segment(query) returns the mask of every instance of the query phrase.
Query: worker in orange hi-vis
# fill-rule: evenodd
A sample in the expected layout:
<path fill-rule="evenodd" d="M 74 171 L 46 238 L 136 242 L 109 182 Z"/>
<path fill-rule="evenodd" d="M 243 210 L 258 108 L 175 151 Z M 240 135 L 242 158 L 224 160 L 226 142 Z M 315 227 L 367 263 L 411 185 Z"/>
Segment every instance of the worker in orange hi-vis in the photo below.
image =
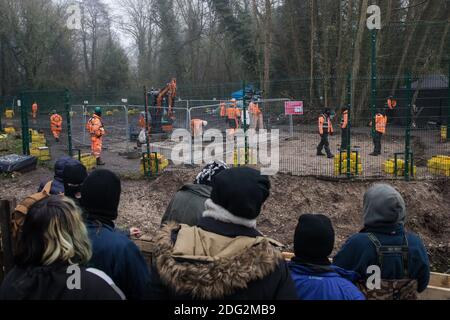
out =
<path fill-rule="evenodd" d="M 321 150 L 325 149 L 327 156 L 330 159 L 335 157 L 331 152 L 328 137 L 334 134 L 334 132 L 331 120 L 331 110 L 328 108 L 326 108 L 323 113 L 319 116 L 318 121 L 318 127 L 321 140 L 317 148 L 317 156 L 324 156 Z"/>
<path fill-rule="evenodd" d="M 397 105 L 397 101 L 392 97 L 394 96 L 389 96 L 389 97 L 387 101 L 388 108 L 391 110 L 395 109 Z"/>
<path fill-rule="evenodd" d="M 263 116 L 256 99 L 253 99 L 251 103 L 249 104 L 250 122 L 250 128 L 253 129 L 264 129 L 263 120 Z"/>
<path fill-rule="evenodd" d="M 53 110 L 50 119 L 50 125 L 51 131 L 54 137 L 56 142 L 59 142 L 60 135 L 62 130 L 63 119 L 62 116 L 57 113 L 56 110 Z"/>
<path fill-rule="evenodd" d="M 145 113 L 144 111 L 140 113 L 139 120 L 139 126 L 141 130 L 144 129 L 145 129 L 145 125 L 146 121 L 145 117 Z M 149 112 L 148 114 L 148 130 L 150 133 L 151 123 L 151 117 Z"/>
<path fill-rule="evenodd" d="M 234 135 L 235 132 L 238 128 L 239 130 L 241 114 L 240 110 L 237 106 L 237 102 L 235 98 L 231 100 L 231 105 L 227 110 L 226 115 L 227 113 L 227 117 L 228 131 L 230 135 Z"/>
<path fill-rule="evenodd" d="M 221 101 L 220 104 L 220 117 L 222 118 L 226 118 L 226 108 L 227 110 L 226 103 L 223 101 Z"/>
<path fill-rule="evenodd" d="M 203 135 L 203 128 L 207 126 L 208 124 L 208 122 L 200 119 L 192 119 L 191 122 L 191 133 L 192 137 L 197 138 L 202 137 Z"/>
<path fill-rule="evenodd" d="M 382 137 L 386 132 L 386 127 L 388 119 L 386 115 L 385 114 L 384 110 L 378 110 L 375 116 L 375 127 L 373 139 L 374 147 L 374 151 L 369 155 L 374 156 L 379 156 L 381 153 L 381 143 Z M 371 125 L 374 124 L 372 120 Z"/>
<path fill-rule="evenodd" d="M 37 118 L 38 110 L 38 106 L 37 102 L 34 102 L 32 105 L 32 118 L 35 119 Z"/>
<path fill-rule="evenodd" d="M 102 120 L 102 109 L 99 107 L 97 107 L 93 116 L 89 120 L 86 127 L 88 131 L 91 136 L 91 150 L 92 154 L 96 159 L 98 166 L 105 165 L 101 158 L 102 148 L 103 136 L 105 135 L 105 131 Z"/>

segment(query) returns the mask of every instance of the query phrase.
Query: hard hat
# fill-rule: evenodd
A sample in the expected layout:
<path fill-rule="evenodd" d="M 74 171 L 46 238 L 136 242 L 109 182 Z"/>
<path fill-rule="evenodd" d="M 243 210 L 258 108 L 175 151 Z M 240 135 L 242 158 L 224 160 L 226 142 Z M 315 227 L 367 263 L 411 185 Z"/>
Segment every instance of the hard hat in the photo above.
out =
<path fill-rule="evenodd" d="M 203 121 L 203 126 L 207 126 L 208 124 L 208 122 L 207 121 Z"/>
<path fill-rule="evenodd" d="M 100 107 L 96 107 L 95 110 L 95 114 L 100 115 L 102 114 L 102 108 Z"/>
<path fill-rule="evenodd" d="M 57 113 L 56 109 L 53 109 L 52 112 L 52 114 L 56 114 Z"/>
<path fill-rule="evenodd" d="M 234 97 L 233 99 L 232 97 L 231 102 L 237 102 L 237 101 Z"/>

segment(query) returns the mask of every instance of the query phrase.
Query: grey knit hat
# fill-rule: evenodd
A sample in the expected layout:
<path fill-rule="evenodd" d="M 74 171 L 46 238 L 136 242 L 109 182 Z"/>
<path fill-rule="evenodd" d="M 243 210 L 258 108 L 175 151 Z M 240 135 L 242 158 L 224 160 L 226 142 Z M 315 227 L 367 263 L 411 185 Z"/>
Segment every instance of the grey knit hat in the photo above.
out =
<path fill-rule="evenodd" d="M 404 224 L 406 216 L 405 202 L 399 192 L 391 186 L 387 184 L 375 184 L 365 193 L 363 203 L 364 226 L 369 227 L 383 226 L 395 224 Z"/>

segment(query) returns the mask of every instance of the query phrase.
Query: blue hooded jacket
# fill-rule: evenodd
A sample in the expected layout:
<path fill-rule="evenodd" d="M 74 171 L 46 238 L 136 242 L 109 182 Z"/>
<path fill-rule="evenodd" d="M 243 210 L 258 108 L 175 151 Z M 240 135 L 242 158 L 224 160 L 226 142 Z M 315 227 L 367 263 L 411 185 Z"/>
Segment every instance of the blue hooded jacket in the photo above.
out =
<path fill-rule="evenodd" d="M 298 295 L 301 300 L 365 300 L 364 296 L 356 286 L 351 282 L 355 282 L 360 277 L 354 272 L 345 270 L 334 265 L 323 267 L 310 266 L 301 264 L 291 261 L 288 265 L 291 272 L 291 276 L 295 283 Z"/>
<path fill-rule="evenodd" d="M 93 255 L 89 263 L 90 266 L 101 270 L 111 277 L 115 283 L 124 293 L 127 299 L 132 300 L 138 300 L 143 298 L 145 292 L 148 288 L 150 277 L 149 269 L 139 249 L 122 231 L 118 230 L 112 226 L 95 221 L 85 220 L 92 246 Z"/>
<path fill-rule="evenodd" d="M 368 279 L 367 268 L 372 265 L 378 265 L 378 258 L 375 246 L 369 238 L 367 233 L 373 233 L 382 245 L 402 245 L 404 241 L 405 230 L 403 224 L 397 224 L 389 226 L 367 227 L 360 232 L 350 237 L 334 258 L 334 264 L 342 268 L 355 271 L 364 279 Z M 425 290 L 428 284 L 430 276 L 429 262 L 426 250 L 421 240 L 417 235 L 410 233 L 406 233 L 409 251 L 408 266 L 409 278 L 418 280 L 418 292 Z M 381 277 L 384 279 L 401 279 L 403 275 L 403 260 L 401 255 L 397 254 L 394 254 L 384 259 Z"/>
<path fill-rule="evenodd" d="M 50 193 L 53 195 L 57 195 L 65 192 L 64 188 L 63 175 L 64 169 L 67 165 L 72 164 L 76 164 L 80 163 L 76 160 L 72 158 L 68 157 L 62 157 L 55 162 L 54 170 L 55 172 L 54 179 L 53 179 Z M 41 192 L 49 180 L 45 181 L 42 181 L 39 187 L 38 192 Z"/>

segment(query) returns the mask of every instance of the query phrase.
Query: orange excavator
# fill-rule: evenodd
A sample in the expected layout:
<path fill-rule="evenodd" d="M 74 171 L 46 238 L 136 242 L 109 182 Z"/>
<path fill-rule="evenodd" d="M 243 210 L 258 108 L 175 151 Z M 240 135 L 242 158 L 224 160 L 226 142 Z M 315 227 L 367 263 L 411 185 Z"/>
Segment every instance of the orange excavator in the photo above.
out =
<path fill-rule="evenodd" d="M 174 110 L 175 104 L 175 100 L 177 92 L 177 82 L 174 77 L 164 88 L 160 90 L 156 90 L 152 89 L 150 93 L 149 93 L 151 105 L 150 113 L 151 117 L 151 128 L 152 133 L 171 133 L 173 130 L 173 124 L 175 120 Z"/>

